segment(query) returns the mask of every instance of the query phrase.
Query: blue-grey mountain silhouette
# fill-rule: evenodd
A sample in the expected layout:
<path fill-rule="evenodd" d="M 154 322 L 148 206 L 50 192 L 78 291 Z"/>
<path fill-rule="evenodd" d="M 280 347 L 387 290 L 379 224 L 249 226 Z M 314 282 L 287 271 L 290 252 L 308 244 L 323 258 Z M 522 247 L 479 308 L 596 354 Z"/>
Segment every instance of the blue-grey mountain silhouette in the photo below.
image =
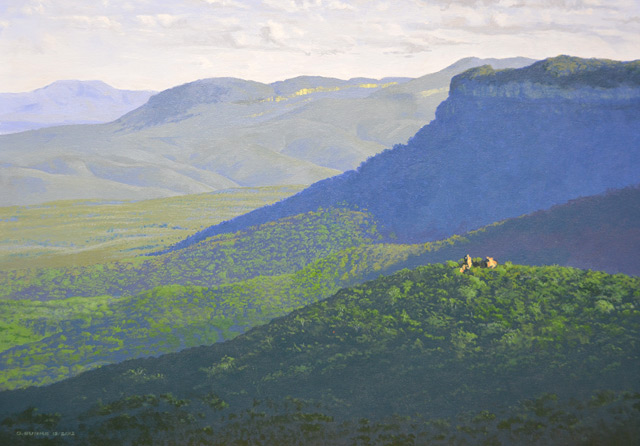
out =
<path fill-rule="evenodd" d="M 495 70 L 489 66 L 475 68 L 452 78 L 449 98 L 438 107 L 436 120 L 421 129 L 406 145 L 399 145 L 367 160 L 358 169 L 319 182 L 289 199 L 254 211 L 196 234 L 179 245 L 184 246 L 212 235 L 227 232 L 319 208 L 340 207 L 366 209 L 377 218 L 389 240 L 428 241 L 474 229 L 496 221 L 536 211 L 576 198 L 640 183 L 640 62 L 618 62 L 559 56 L 519 69 Z"/>
<path fill-rule="evenodd" d="M 446 98 L 451 76 L 483 62 L 478 59 L 467 59 L 443 71 L 417 79 L 399 78 L 370 79 L 356 78 L 348 80 L 306 76 L 268 84 L 232 78 L 204 79 L 169 89 L 151 97 L 148 103 L 108 124 L 55 127 L 0 137 L 0 169 L 3 175 L 3 193 L 0 197 L 0 205 L 32 204 L 61 199 L 140 199 L 206 192 L 233 187 L 312 183 L 357 167 L 362 161 L 398 143 L 405 142 L 421 127 L 433 118 L 437 104 Z M 509 66 L 523 66 L 532 62 L 528 59 L 514 58 L 499 62 Z"/>

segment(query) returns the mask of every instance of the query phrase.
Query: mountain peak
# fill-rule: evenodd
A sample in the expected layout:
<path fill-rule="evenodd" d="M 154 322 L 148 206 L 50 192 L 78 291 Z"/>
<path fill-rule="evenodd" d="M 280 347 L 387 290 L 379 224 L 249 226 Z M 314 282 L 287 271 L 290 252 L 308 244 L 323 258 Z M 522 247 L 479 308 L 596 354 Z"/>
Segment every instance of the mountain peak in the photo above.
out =
<path fill-rule="evenodd" d="M 229 77 L 203 79 L 177 86 L 163 91 L 151 97 L 146 105 L 122 117 L 121 122 L 136 127 L 141 127 L 160 124 L 170 121 L 178 121 L 188 117 L 189 110 L 201 104 L 210 104 L 228 102 L 254 101 L 273 96 L 274 92 L 273 87 L 258 82 Z"/>
<path fill-rule="evenodd" d="M 84 80 L 69 79 L 65 80 L 61 80 L 55 81 L 50 84 L 40 89 L 46 89 L 60 87 L 77 87 L 82 85 L 87 86 L 97 87 L 101 87 L 114 88 L 104 82 L 99 80 Z"/>
<path fill-rule="evenodd" d="M 174 105 L 178 105 L 182 108 L 189 107 L 199 104 L 215 103 L 220 102 L 229 102 L 261 99 L 273 94 L 273 90 L 267 85 L 252 81 L 229 77 L 222 77 L 218 78 L 210 78 L 198 80 L 174 87 L 156 94 L 150 99 L 149 104 L 155 106 L 163 103 L 170 102 Z"/>
<path fill-rule="evenodd" d="M 465 69 L 470 69 L 484 65 L 489 65 L 496 69 L 513 68 L 519 68 L 531 65 L 538 60 L 523 57 L 497 58 L 488 58 L 466 57 L 446 67 L 443 71 L 454 71 L 458 72 Z"/>
<path fill-rule="evenodd" d="M 0 93 L 0 134 L 13 133 L 60 125 L 109 122 L 138 107 L 146 102 L 153 93 L 152 91 L 121 90 L 113 87 L 100 80 L 59 80 L 43 87 L 29 92 L 21 93 Z"/>
<path fill-rule="evenodd" d="M 34 94 L 51 95 L 63 95 L 79 97 L 99 95 L 114 95 L 130 93 L 132 91 L 126 90 L 119 90 L 100 80 L 58 80 L 46 86 L 33 91 Z"/>

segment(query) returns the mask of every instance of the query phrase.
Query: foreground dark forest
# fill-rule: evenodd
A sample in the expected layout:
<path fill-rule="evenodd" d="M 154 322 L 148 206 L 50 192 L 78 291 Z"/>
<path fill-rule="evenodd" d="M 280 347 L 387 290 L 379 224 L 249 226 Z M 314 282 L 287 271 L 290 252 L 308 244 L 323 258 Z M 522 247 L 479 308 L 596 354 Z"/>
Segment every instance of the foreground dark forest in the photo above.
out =
<path fill-rule="evenodd" d="M 414 444 L 426 441 L 460 444 L 514 444 L 595 444 L 605 434 L 628 444 L 636 436 L 640 410 L 640 354 L 637 344 L 640 327 L 640 282 L 638 278 L 557 267 L 531 267 L 508 264 L 491 269 L 475 268 L 460 274 L 458 261 L 407 270 L 338 292 L 335 296 L 258 327 L 231 341 L 169 355 L 112 365 L 48 387 L 1 394 L 2 412 L 15 412 L 1 421 L 7 437 L 15 439 L 15 432 L 45 431 L 74 432 L 76 437 L 46 441 L 71 441 L 80 444 L 262 444 L 320 444 L 324 441 L 352 444 Z"/>

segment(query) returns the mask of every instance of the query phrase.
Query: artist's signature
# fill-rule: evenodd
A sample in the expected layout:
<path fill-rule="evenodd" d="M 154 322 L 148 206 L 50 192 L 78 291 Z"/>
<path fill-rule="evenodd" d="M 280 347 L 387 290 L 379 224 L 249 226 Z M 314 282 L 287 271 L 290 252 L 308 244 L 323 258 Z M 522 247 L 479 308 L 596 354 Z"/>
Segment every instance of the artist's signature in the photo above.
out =
<path fill-rule="evenodd" d="M 27 437 L 70 437 L 75 436 L 75 431 L 65 431 L 67 432 L 59 431 L 17 431 L 14 433 L 18 436 Z"/>

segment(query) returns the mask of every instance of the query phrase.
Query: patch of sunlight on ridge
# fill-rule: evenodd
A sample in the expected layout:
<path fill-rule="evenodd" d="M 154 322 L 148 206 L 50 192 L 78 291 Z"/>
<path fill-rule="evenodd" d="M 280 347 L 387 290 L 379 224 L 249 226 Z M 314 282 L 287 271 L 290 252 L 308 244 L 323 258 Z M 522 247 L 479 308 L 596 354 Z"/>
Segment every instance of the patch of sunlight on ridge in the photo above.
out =
<path fill-rule="evenodd" d="M 427 97 L 435 95 L 440 93 L 444 93 L 448 92 L 449 88 L 450 87 L 441 87 L 443 88 L 432 89 L 420 91 L 419 94 L 422 97 Z"/>
<path fill-rule="evenodd" d="M 373 89 L 374 88 L 387 88 L 399 84 L 396 82 L 389 82 L 384 84 L 370 83 L 366 83 L 354 85 L 349 85 L 342 87 L 327 87 L 321 86 L 313 88 L 303 88 L 289 95 L 268 97 L 259 102 L 279 102 L 288 100 L 294 98 L 308 95 L 316 93 L 341 91 L 346 89 L 357 88 Z"/>

